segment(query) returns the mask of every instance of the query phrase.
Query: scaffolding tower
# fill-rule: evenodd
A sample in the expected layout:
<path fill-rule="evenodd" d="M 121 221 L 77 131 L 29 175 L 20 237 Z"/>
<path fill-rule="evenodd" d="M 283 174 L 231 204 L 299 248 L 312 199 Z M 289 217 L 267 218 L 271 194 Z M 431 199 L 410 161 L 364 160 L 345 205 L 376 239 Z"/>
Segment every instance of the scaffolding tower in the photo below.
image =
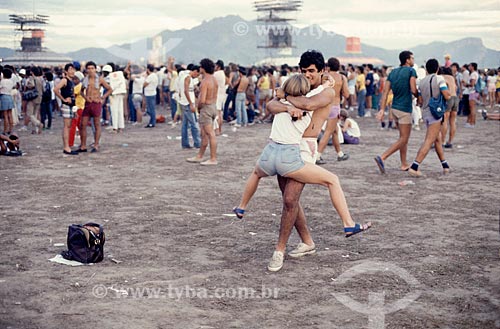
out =
<path fill-rule="evenodd" d="M 254 2 L 254 9 L 258 14 L 257 24 L 261 24 L 260 28 L 259 41 L 257 48 L 266 50 L 268 58 L 286 55 L 291 56 L 293 47 L 295 48 L 293 37 L 296 34 L 291 23 L 297 20 L 296 15 L 302 8 L 303 0 L 260 0 Z"/>
<path fill-rule="evenodd" d="M 49 24 L 48 23 L 48 16 L 44 15 L 20 15 L 10 14 L 9 17 L 11 23 L 19 26 L 14 29 L 22 34 L 21 44 L 21 52 L 41 52 L 43 49 L 42 40 L 43 42 L 44 34 L 45 30 L 38 26 Z"/>

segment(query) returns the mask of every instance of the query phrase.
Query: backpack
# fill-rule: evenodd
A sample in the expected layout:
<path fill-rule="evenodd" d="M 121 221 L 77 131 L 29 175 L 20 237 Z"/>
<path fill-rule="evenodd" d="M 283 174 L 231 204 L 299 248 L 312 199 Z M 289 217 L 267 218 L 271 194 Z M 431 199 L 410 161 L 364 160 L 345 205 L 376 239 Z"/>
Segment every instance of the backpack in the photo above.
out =
<path fill-rule="evenodd" d="M 482 93 L 481 92 L 484 86 L 483 85 L 482 79 L 480 75 L 479 75 L 474 87 L 476 92 L 478 93 Z"/>
<path fill-rule="evenodd" d="M 45 83 L 42 95 L 42 101 L 43 103 L 47 103 L 51 101 L 52 95 L 50 84 L 47 80 Z"/>
<path fill-rule="evenodd" d="M 74 224 L 69 226 L 67 241 L 68 250 L 61 253 L 64 259 L 73 260 L 83 263 L 96 263 L 102 261 L 104 257 L 104 250 L 105 236 L 103 228 L 101 225 L 94 223 L 86 223 L 88 224 L 80 225 Z"/>
<path fill-rule="evenodd" d="M 429 86 L 430 88 L 430 98 L 428 106 L 433 117 L 438 120 L 442 118 L 443 117 L 446 110 L 446 103 L 444 98 L 441 92 L 440 91 L 438 97 L 433 97 L 432 85 L 432 81 L 435 76 L 433 75 L 430 80 Z"/>

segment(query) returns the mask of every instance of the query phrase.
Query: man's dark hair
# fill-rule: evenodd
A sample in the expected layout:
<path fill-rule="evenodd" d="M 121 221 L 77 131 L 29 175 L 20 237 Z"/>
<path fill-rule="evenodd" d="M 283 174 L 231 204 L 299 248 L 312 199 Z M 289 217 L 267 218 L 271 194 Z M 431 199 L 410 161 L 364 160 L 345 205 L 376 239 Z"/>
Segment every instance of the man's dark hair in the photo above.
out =
<path fill-rule="evenodd" d="M 452 68 L 454 66 L 458 71 L 460 67 L 458 63 L 456 62 L 455 62 L 451 64 Z"/>
<path fill-rule="evenodd" d="M 478 64 L 474 62 L 471 62 L 470 64 L 474 69 L 474 71 L 477 71 L 478 69 Z"/>
<path fill-rule="evenodd" d="M 3 68 L 1 72 L 2 72 L 4 78 L 6 79 L 10 79 L 12 76 L 12 71 L 8 68 Z"/>
<path fill-rule="evenodd" d="M 220 58 L 215 64 L 222 70 L 224 70 L 224 63 Z"/>
<path fill-rule="evenodd" d="M 188 64 L 186 68 L 187 68 L 187 70 L 191 71 L 193 69 L 194 65 L 195 64 L 189 63 L 191 64 Z"/>
<path fill-rule="evenodd" d="M 154 72 L 155 68 L 153 64 L 148 64 L 147 66 L 147 70 L 151 71 L 149 72 Z"/>
<path fill-rule="evenodd" d="M 97 68 L 97 66 L 95 62 L 91 61 L 90 61 L 86 63 L 85 67 L 87 70 L 89 66 L 94 66 L 94 68 Z"/>
<path fill-rule="evenodd" d="M 328 58 L 327 65 L 330 69 L 330 70 L 335 72 L 339 71 L 340 67 L 340 63 L 338 59 L 334 57 Z"/>
<path fill-rule="evenodd" d="M 274 74 L 274 69 L 272 68 L 268 68 L 267 70 L 267 74 L 268 73 L 272 75 Z"/>
<path fill-rule="evenodd" d="M 239 66 L 239 71 L 241 74 L 246 76 L 247 72 L 246 68 L 242 66 Z"/>
<path fill-rule="evenodd" d="M 425 65 L 426 69 L 429 74 L 437 73 L 439 68 L 439 63 L 437 59 L 432 58 L 432 59 L 427 60 L 426 64 Z"/>
<path fill-rule="evenodd" d="M 452 76 L 453 75 L 452 71 L 450 67 L 441 67 L 440 70 L 440 74 L 448 75 Z"/>
<path fill-rule="evenodd" d="M 38 77 L 41 76 L 42 76 L 42 71 L 40 67 L 36 66 L 34 66 L 33 68 L 32 66 L 32 71 L 34 75 Z"/>
<path fill-rule="evenodd" d="M 175 64 L 174 66 L 176 71 L 179 72 L 183 71 L 185 69 L 179 64 Z"/>
<path fill-rule="evenodd" d="M 373 70 L 374 66 L 370 63 L 371 64 L 367 64 L 367 67 L 370 69 L 368 70 Z"/>
<path fill-rule="evenodd" d="M 413 53 L 407 50 L 403 51 L 399 54 L 400 65 L 402 66 L 405 65 L 407 60 L 410 59 L 413 54 Z"/>
<path fill-rule="evenodd" d="M 200 66 L 204 69 L 207 74 L 213 74 L 215 69 L 215 65 L 212 60 L 208 59 L 209 58 L 205 58 L 200 61 Z"/>
<path fill-rule="evenodd" d="M 316 65 L 315 66 L 318 71 L 322 71 L 324 69 L 325 65 L 325 61 L 323 56 L 321 52 L 314 50 L 308 50 L 302 54 L 299 63 L 299 67 L 302 68 L 306 68 L 312 65 Z"/>
<path fill-rule="evenodd" d="M 192 65 L 191 71 L 198 71 L 199 73 L 200 67 L 201 66 L 196 65 Z"/>
<path fill-rule="evenodd" d="M 53 76 L 52 72 L 46 72 L 45 75 L 46 80 L 50 82 L 51 81 L 53 81 Z"/>
<path fill-rule="evenodd" d="M 67 63 L 64 67 L 64 71 L 68 71 L 71 67 L 74 68 L 74 67 L 73 63 Z"/>

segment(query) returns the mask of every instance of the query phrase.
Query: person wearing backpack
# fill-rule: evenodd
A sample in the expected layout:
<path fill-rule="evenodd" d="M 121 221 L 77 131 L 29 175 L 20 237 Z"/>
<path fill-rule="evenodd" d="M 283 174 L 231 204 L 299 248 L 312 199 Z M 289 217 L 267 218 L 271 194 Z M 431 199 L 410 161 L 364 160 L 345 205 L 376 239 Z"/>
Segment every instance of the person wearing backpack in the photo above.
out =
<path fill-rule="evenodd" d="M 52 119 L 52 89 L 51 83 L 53 80 L 53 74 L 50 72 L 45 72 L 44 76 L 43 85 L 43 89 L 41 105 L 41 121 L 44 129 L 51 129 Z M 47 125 L 46 127 L 45 123 L 48 119 Z"/>
<path fill-rule="evenodd" d="M 476 104 L 479 100 L 481 85 L 478 72 L 477 71 L 477 63 L 473 62 L 469 64 L 470 77 L 466 86 L 469 92 L 469 104 L 470 112 L 468 116 L 467 121 L 464 128 L 474 128 L 476 121 Z"/>
<path fill-rule="evenodd" d="M 422 79 L 419 85 L 420 94 L 418 98 L 418 102 L 422 109 L 423 119 L 427 127 L 426 135 L 424 141 L 419 149 L 416 157 L 408 171 L 409 175 L 413 177 L 419 177 L 424 176 L 419 169 L 419 166 L 425 158 L 434 143 L 436 152 L 441 162 L 443 169 L 443 174 L 447 174 L 450 169 L 448 164 L 444 157 L 443 147 L 440 134 L 443 117 L 437 118 L 431 111 L 430 104 L 433 98 L 439 98 L 441 95 L 446 100 L 450 99 L 451 95 L 444 78 L 437 74 L 439 69 L 439 62 L 435 59 L 429 59 L 426 63 L 426 70 L 429 75 Z M 446 106 L 443 102 L 442 107 Z"/>

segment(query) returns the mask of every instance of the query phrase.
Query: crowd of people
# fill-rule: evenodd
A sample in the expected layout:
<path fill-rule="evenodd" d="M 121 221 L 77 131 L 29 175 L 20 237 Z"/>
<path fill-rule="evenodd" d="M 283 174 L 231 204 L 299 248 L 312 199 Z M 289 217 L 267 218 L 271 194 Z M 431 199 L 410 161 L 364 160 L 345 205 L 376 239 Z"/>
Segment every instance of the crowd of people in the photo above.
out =
<path fill-rule="evenodd" d="M 457 115 L 467 116 L 466 128 L 475 128 L 477 104 L 485 106 L 482 114 L 485 119 L 498 120 L 500 116 L 493 109 L 500 104 L 500 76 L 497 69 L 479 69 L 476 63 L 461 65 L 452 62 L 448 54 L 442 66 L 437 59 L 428 59 L 423 68 L 415 65 L 413 53 L 405 50 L 399 54 L 399 67 L 375 67 L 370 64 L 359 66 L 343 65 L 334 56 L 325 61 L 322 53 L 310 50 L 303 53 L 298 66 L 243 67 L 235 63 L 224 64 L 222 60 L 203 59 L 198 63 L 182 65 L 170 57 L 165 65 L 157 67 L 151 64 L 144 67 L 130 62 L 121 67 L 111 62 L 101 66 L 91 61 L 67 63 L 63 68 L 20 67 L 0 66 L 0 108 L 2 115 L 1 155 L 21 155 L 19 134 L 14 131 L 31 131 L 35 135 L 51 129 L 54 118 L 63 117 L 62 146 L 64 155 L 71 156 L 87 152 L 100 152 L 102 128 L 116 134 L 124 133 L 127 123 L 131 126 L 143 123 L 144 116 L 148 117 L 146 128 L 152 129 L 166 120 L 162 112 L 169 113 L 170 124 L 174 127 L 181 121 L 181 148 L 197 149 L 197 153 L 185 161 L 206 166 L 218 165 L 217 138 L 228 124 L 235 129 L 244 129 L 257 123 L 272 123 L 270 139 L 248 181 L 240 203 L 232 210 L 238 218 L 242 218 L 261 177 L 277 175 L 283 197 L 283 209 L 279 239 L 268 267 L 271 272 L 282 268 L 287 241 L 294 226 L 298 232 L 302 242 L 288 254 L 292 257 L 299 257 L 316 252 L 299 199 L 305 183 L 325 185 L 329 190 L 332 204 L 342 220 L 346 238 L 368 230 L 372 223 L 358 224 L 352 219 L 337 176 L 318 166 L 327 163 L 321 155 L 329 144 L 334 146 L 338 161 L 348 160 L 350 155 L 342 151 L 341 144 L 360 144 L 361 127 L 353 118 L 376 116 L 382 129 L 399 129 L 399 139 L 374 159 L 381 173 L 386 174 L 385 160 L 399 150 L 401 164 L 400 169 L 415 177 L 423 176 L 419 166 L 433 146 L 440 160 L 445 175 L 451 170 L 445 158 L 444 148 L 452 148 L 457 129 Z M 407 146 L 412 129 L 419 129 L 422 122 L 427 128 L 425 138 L 412 163 L 407 162 Z M 446 100 L 445 111 L 437 117 L 433 110 L 435 98 Z M 88 146 L 87 131 L 91 127 L 94 141 Z M 80 144 L 75 146 L 75 136 L 78 132 Z M 204 159 L 208 148 L 210 156 Z"/>

